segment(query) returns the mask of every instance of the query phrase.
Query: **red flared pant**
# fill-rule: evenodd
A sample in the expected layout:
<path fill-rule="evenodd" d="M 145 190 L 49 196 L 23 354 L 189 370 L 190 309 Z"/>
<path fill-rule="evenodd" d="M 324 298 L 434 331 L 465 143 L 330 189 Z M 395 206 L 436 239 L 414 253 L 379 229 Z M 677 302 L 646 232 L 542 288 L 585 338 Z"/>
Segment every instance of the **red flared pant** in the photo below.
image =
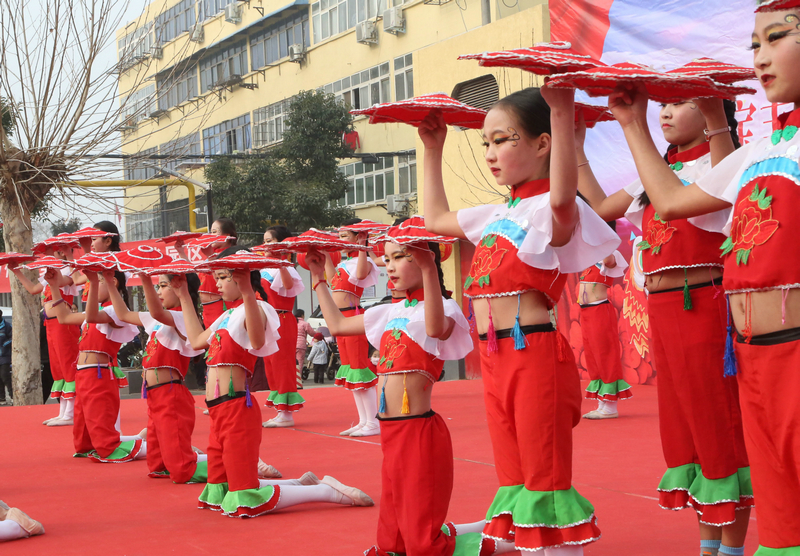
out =
<path fill-rule="evenodd" d="M 74 412 L 73 439 L 76 452 L 85 453 L 94 449 L 103 458 L 107 457 L 120 445 L 120 433 L 114 428 L 120 405 L 119 388 L 115 375 L 109 368 L 96 366 L 76 371 L 76 400 Z"/>
<path fill-rule="evenodd" d="M 422 416 L 405 417 L 381 420 L 381 445 L 383 454 L 382 475 L 382 486 L 377 541 L 380 551 L 417 556 L 451 556 L 455 547 L 455 537 L 444 534 L 441 529 L 446 517 L 453 485 L 453 454 L 450 434 L 442 417 L 432 411 Z"/>
<path fill-rule="evenodd" d="M 587 370 L 591 380 L 600 380 L 607 385 L 623 379 L 620 343 L 618 327 L 618 318 L 615 308 L 607 301 L 596 305 L 581 306 L 580 313 L 581 321 L 580 325 L 582 334 Z"/>
<path fill-rule="evenodd" d="M 245 393 L 239 393 L 239 397 L 209 407 L 209 414 L 211 421 L 208 450 L 208 484 L 228 483 L 228 490 L 233 491 L 259 488 L 258 471 L 258 462 L 262 431 L 260 410 L 256 398 L 251 394 L 253 406 L 247 407 Z"/>
<path fill-rule="evenodd" d="M 191 446 L 191 437 L 195 423 L 194 399 L 185 385 L 178 383 L 170 383 L 147 389 L 148 426 L 147 463 L 151 476 L 169 470 L 169 478 L 176 483 L 186 483 L 191 479 L 197 469 L 197 457 Z"/>
<path fill-rule="evenodd" d="M 264 358 L 265 372 L 271 390 L 283 394 L 291 392 L 297 392 L 297 373 L 295 356 L 298 331 L 297 326 L 297 320 L 291 312 L 279 313 L 280 321 L 278 347 L 278 351 L 269 356 Z"/>
<path fill-rule="evenodd" d="M 61 380 L 74 383 L 78 356 L 78 343 L 80 336 L 80 327 L 76 325 L 61 325 L 56 318 L 46 321 L 46 331 L 51 373 L 54 381 Z M 73 398 L 75 393 L 69 392 L 61 395 L 66 398 Z"/>
<path fill-rule="evenodd" d="M 751 466 L 751 477 L 754 493 L 758 500 L 757 523 L 760 545 L 771 548 L 800 547 L 800 409 L 800 339 L 774 345 L 750 345 L 743 343 L 735 343 L 738 366 L 738 378 L 746 444 Z"/>

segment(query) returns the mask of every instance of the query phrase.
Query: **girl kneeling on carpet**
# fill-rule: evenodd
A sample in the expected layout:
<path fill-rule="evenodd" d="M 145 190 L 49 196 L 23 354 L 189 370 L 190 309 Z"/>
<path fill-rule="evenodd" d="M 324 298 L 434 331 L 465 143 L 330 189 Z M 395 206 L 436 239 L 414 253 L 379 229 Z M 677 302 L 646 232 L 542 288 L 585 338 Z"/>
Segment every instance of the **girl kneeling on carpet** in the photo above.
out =
<path fill-rule="evenodd" d="M 119 387 L 114 369 L 117 367 L 117 355 L 122 344 L 133 340 L 138 333 L 137 328 L 120 320 L 110 303 L 109 290 L 114 288 L 123 300 L 127 299 L 126 281 L 123 272 L 114 272 L 109 281 L 88 270 L 83 272 L 89 282 L 89 290 L 85 313 L 72 313 L 61 296 L 58 285 L 60 278 L 59 272 L 49 268 L 44 277 L 50 285 L 53 298 L 52 304 L 46 311 L 51 315 L 56 316 L 62 325 L 82 324 L 76 378 L 76 398 L 73 431 L 73 438 L 77 457 L 89 457 L 92 461 L 104 463 L 120 463 L 146 458 L 146 443 L 139 435 L 122 437 L 115 427 L 120 408 Z M 97 309 L 102 303 L 102 310 Z"/>
<path fill-rule="evenodd" d="M 398 289 L 406 291 L 406 299 L 400 303 L 376 306 L 359 315 L 347 317 L 341 313 L 324 280 L 324 256 L 311 252 L 306 259 L 312 274 L 312 280 L 328 327 L 334 336 L 353 336 L 366 335 L 371 344 L 380 346 L 380 357 L 377 368 L 380 392 L 379 420 L 383 455 L 381 504 L 376 546 L 364 553 L 370 555 L 404 554 L 411 556 L 426 554 L 452 555 L 456 547 L 456 536 L 442 530 L 453 486 L 453 455 L 450 435 L 443 418 L 431 410 L 431 390 L 442 371 L 444 360 L 459 360 L 472 350 L 469 325 L 455 301 L 445 297 L 439 264 L 438 245 L 425 243 L 431 235 L 423 231 L 415 246 L 386 242 L 384 259 L 389 279 Z"/>
<path fill-rule="evenodd" d="M 214 273 L 217 287 L 228 308 L 207 330 L 203 330 L 185 281 L 181 282 L 176 292 L 181 304 L 188 339 L 194 349 L 208 348 L 207 358 L 208 372 L 206 387 L 206 402 L 210 412 L 211 424 L 208 451 L 208 483 L 199 498 L 199 508 L 220 511 L 231 517 L 255 517 L 274 510 L 308 502 L 325 502 L 365 506 L 374 504 L 367 495 L 355 488 L 347 487 L 331 477 L 325 477 L 321 482 L 311 472 L 296 480 L 258 480 L 259 450 L 262 436 L 261 411 L 247 384 L 247 376 L 252 374 L 257 357 L 266 357 L 277 350 L 279 318 L 274 309 L 265 302 L 256 300 L 256 290 L 263 299 L 267 297 L 261 285 L 259 272 L 249 270 L 246 264 L 238 261 L 240 247 L 231 247 L 221 253 Z M 225 385 L 225 394 L 220 393 L 220 385 Z"/>
<path fill-rule="evenodd" d="M 149 335 L 145 356 L 142 362 L 144 371 L 142 392 L 147 401 L 148 417 L 148 447 L 147 460 L 150 478 L 168 477 L 175 483 L 204 483 L 207 477 L 206 455 L 195 453 L 190 442 L 195 422 L 194 399 L 184 383 L 190 359 L 204 351 L 193 349 L 187 338 L 180 301 L 172 288 L 186 281 L 194 306 L 198 305 L 200 279 L 194 273 L 184 276 L 160 275 L 157 293 L 149 274 L 139 273 L 149 312 L 132 312 L 128 308 L 117 290 L 109 290 L 113 308 L 121 321 L 137 326 L 143 326 Z M 113 280 L 113 272 L 104 272 L 106 282 Z"/>
<path fill-rule="evenodd" d="M 418 130 L 425 147 L 425 218 L 428 231 L 467 239 L 476 246 L 470 273 L 465 282 L 465 294 L 472 299 L 480 341 L 481 361 L 487 416 L 500 488 L 486 515 L 485 537 L 514 543 L 518 550 L 533 551 L 544 549 L 546 555 L 583 553 L 582 546 L 600 538 L 593 506 L 572 487 L 572 430 L 580 421 L 581 394 L 578 370 L 567 340 L 552 326 L 549 312 L 563 293 L 567 273 L 579 272 L 612 253 L 621 240 L 577 195 L 577 169 L 574 132 L 574 91 L 545 88 L 525 89 L 503 98 L 487 113 L 484 124 L 485 159 L 498 184 L 511 188 L 508 204 L 490 204 L 451 212 L 444 187 L 442 169 L 446 125 L 441 114 L 431 113 Z"/>

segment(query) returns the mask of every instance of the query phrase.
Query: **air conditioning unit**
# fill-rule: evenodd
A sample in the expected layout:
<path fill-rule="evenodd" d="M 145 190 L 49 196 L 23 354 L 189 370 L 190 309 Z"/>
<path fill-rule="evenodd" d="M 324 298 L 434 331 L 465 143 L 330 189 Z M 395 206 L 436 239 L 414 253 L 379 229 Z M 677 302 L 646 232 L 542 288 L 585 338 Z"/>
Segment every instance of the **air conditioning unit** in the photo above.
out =
<path fill-rule="evenodd" d="M 357 24 L 356 29 L 356 39 L 358 43 L 371 45 L 378 43 L 378 32 L 373 21 L 367 20 Z"/>
<path fill-rule="evenodd" d="M 303 61 L 305 57 L 305 47 L 301 44 L 291 44 L 288 48 L 288 53 L 289 61 L 299 63 Z"/>
<path fill-rule="evenodd" d="M 405 20 L 402 7 L 399 6 L 390 8 L 383 13 L 383 28 L 384 32 L 390 33 L 395 35 L 406 32 L 405 25 Z"/>
<path fill-rule="evenodd" d="M 404 214 L 408 207 L 408 200 L 402 196 L 398 195 L 386 195 L 386 209 L 388 214 L 393 216 L 402 215 Z"/>
<path fill-rule="evenodd" d="M 163 48 L 160 46 L 152 46 L 151 49 L 150 53 L 152 58 L 157 60 L 161 60 L 163 57 Z"/>
<path fill-rule="evenodd" d="M 240 3 L 237 1 L 233 1 L 225 7 L 224 14 L 224 18 L 226 22 L 237 24 L 241 23 L 242 20 Z"/>
<path fill-rule="evenodd" d="M 190 41 L 200 43 L 204 42 L 204 29 L 202 24 L 198 23 L 191 28 L 190 35 Z"/>

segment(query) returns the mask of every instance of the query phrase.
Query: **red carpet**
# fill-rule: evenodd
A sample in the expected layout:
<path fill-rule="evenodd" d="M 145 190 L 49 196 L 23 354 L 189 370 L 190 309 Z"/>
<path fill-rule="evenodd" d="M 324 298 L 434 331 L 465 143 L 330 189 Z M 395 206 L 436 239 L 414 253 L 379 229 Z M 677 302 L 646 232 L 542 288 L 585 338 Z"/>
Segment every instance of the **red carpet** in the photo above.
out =
<path fill-rule="evenodd" d="M 172 555 L 296 555 L 357 556 L 374 543 L 378 509 L 353 508 L 322 504 L 306 505 L 248 520 L 226 518 L 214 512 L 194 509 L 203 485 L 175 485 L 167 480 L 147 478 L 145 461 L 116 465 L 94 464 L 84 459 L 72 459 L 71 427 L 47 428 L 40 423 L 56 413 L 57 405 L 0 409 L 0 498 L 44 523 L 45 536 L 2 544 L 3 556 L 26 555 L 145 556 Z M 604 538 L 586 548 L 586 555 L 598 556 L 698 554 L 697 519 L 692 511 L 670 512 L 658 508 L 655 489 L 664 468 L 659 441 L 655 387 L 635 386 L 633 399 L 620 403 L 622 419 L 597 422 L 583 421 L 575 431 L 574 484 L 595 506 Z M 338 437 L 356 416 L 352 396 L 339 388 L 305 390 L 307 405 L 296 417 L 297 429 L 264 429 L 260 455 L 290 479 L 310 469 L 320 476 L 330 474 L 347 484 L 359 486 L 380 503 L 380 450 L 377 437 L 362 440 Z M 438 384 L 434 396 L 434 409 L 446 418 L 453 438 L 455 460 L 455 484 L 449 518 L 457 523 L 482 520 L 497 486 L 482 405 L 481 381 L 461 381 Z M 146 426 L 145 400 L 122 401 L 123 433 L 134 434 Z M 209 428 L 199 397 L 194 445 L 205 449 Z M 758 544 L 754 512 L 745 554 L 752 555 Z M 265 419 L 274 416 L 274 411 L 263 409 Z M 595 405 L 585 401 L 585 412 Z M 264 393 L 255 395 L 263 403 Z"/>

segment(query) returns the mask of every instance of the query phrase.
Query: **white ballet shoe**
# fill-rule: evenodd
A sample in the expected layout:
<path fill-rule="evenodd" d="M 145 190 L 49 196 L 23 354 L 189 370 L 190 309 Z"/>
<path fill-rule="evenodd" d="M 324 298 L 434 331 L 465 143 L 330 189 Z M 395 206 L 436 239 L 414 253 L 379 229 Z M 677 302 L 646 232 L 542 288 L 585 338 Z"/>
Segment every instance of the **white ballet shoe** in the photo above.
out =
<path fill-rule="evenodd" d="M 374 506 L 374 501 L 364 492 L 356 488 L 345 485 L 336 479 L 330 476 L 324 476 L 320 483 L 329 486 L 344 496 L 345 498 L 341 503 L 347 503 L 346 499 L 350 500 L 349 505 L 360 506 Z"/>
<path fill-rule="evenodd" d="M 45 529 L 41 523 L 31 518 L 18 508 L 10 508 L 6 515 L 6 520 L 14 521 L 30 536 L 41 535 L 45 533 Z"/>
<path fill-rule="evenodd" d="M 259 458 L 258 467 L 258 474 L 259 478 L 266 479 L 273 479 L 282 478 L 282 474 L 275 468 L 271 465 L 267 464 Z"/>
<path fill-rule="evenodd" d="M 365 425 L 365 423 L 359 423 L 354 426 L 346 430 L 339 433 L 340 436 L 350 436 Z"/>
<path fill-rule="evenodd" d="M 48 427 L 71 426 L 75 423 L 72 419 L 53 419 L 46 423 Z"/>
<path fill-rule="evenodd" d="M 348 436 L 353 437 L 367 437 L 371 436 L 380 435 L 380 425 L 377 423 L 369 423 L 355 431 Z"/>
<path fill-rule="evenodd" d="M 146 427 L 136 435 L 143 439 L 141 440 L 146 440 L 147 438 L 147 429 Z"/>
<path fill-rule="evenodd" d="M 619 416 L 618 412 L 610 413 L 602 412 L 604 411 L 595 410 L 583 415 L 583 418 L 591 420 L 595 420 L 612 419 L 616 418 Z"/>
<path fill-rule="evenodd" d="M 197 454 L 203 455 L 205 452 L 198 448 L 194 446 L 191 446 L 192 450 Z"/>
<path fill-rule="evenodd" d="M 56 416 L 45 420 L 42 424 L 44 425 L 48 425 L 51 421 L 59 420 L 60 418 L 60 416 Z"/>
<path fill-rule="evenodd" d="M 1 500 L 0 501 L 0 521 L 5 520 L 6 518 L 7 513 L 10 509 L 10 507 L 5 503 Z"/>
<path fill-rule="evenodd" d="M 309 471 L 303 474 L 298 480 L 301 485 L 308 486 L 321 484 L 320 480 L 314 473 Z"/>
<path fill-rule="evenodd" d="M 296 426 L 295 425 L 293 418 L 287 420 L 279 419 L 277 417 L 262 423 L 262 427 L 267 428 L 283 428 Z"/>

